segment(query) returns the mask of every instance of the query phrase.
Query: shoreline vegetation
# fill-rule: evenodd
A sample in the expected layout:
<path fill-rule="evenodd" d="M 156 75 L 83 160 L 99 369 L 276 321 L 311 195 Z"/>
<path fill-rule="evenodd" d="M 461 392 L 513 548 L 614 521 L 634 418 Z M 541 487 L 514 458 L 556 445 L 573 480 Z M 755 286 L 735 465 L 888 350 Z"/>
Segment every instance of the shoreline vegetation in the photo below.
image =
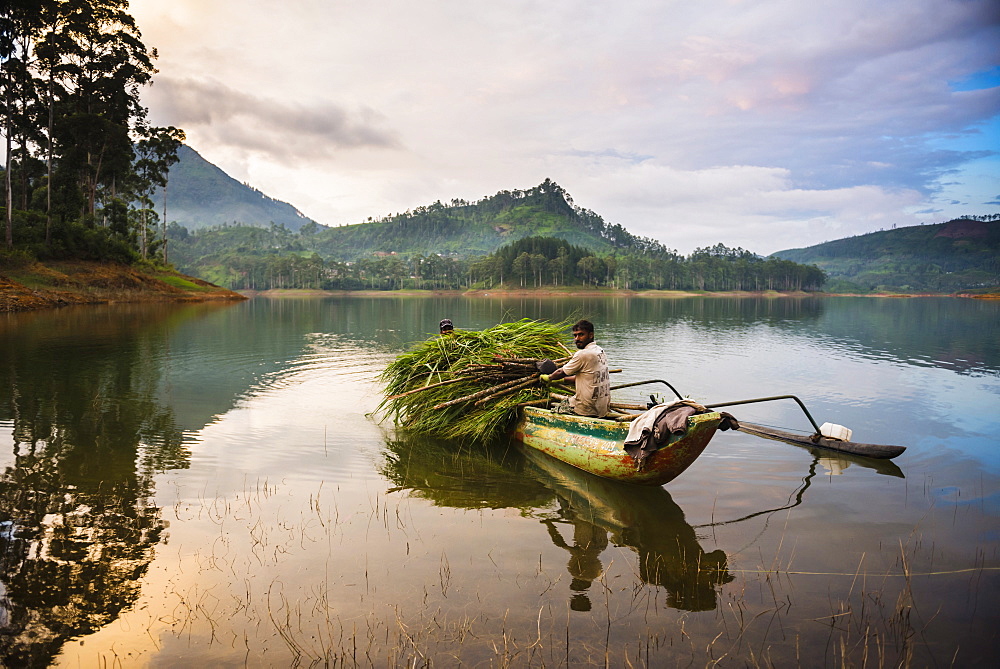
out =
<path fill-rule="evenodd" d="M 170 269 L 137 267 L 118 264 L 86 261 L 63 261 L 45 263 L 29 263 L 21 267 L 0 269 L 0 314 L 75 305 L 126 302 L 242 300 L 257 297 L 275 299 L 297 299 L 339 296 L 372 297 L 418 297 L 522 298 L 603 297 L 629 297 L 655 299 L 675 299 L 697 297 L 733 297 L 798 298 L 814 296 L 899 297 L 936 297 L 947 296 L 981 299 L 1000 299 L 1000 293 L 995 290 L 980 294 L 966 293 L 869 293 L 861 294 L 800 291 L 741 291 L 631 290 L 577 286 L 497 289 L 445 290 L 437 289 L 361 290 L 282 289 L 232 291 Z"/>
<path fill-rule="evenodd" d="M 43 263 L 31 262 L 15 268 L 0 268 L 0 313 L 27 311 L 75 305 L 147 302 L 188 302 L 246 300 L 246 296 L 170 269 L 153 267 L 145 268 L 106 262 L 68 260 Z"/>
<path fill-rule="evenodd" d="M 390 290 L 329 290 L 307 289 L 273 289 L 260 291 L 240 290 L 236 292 L 249 298 L 305 298 L 337 296 L 384 297 L 468 297 L 521 298 L 602 297 L 670 298 L 713 297 L 758 297 L 781 298 L 824 297 L 883 297 L 902 298 L 925 297 L 955 297 L 981 299 L 1000 299 L 1000 292 L 979 294 L 963 293 L 896 293 L 888 292 L 866 293 L 841 293 L 818 291 L 782 291 L 770 290 L 756 291 L 740 290 L 718 291 L 657 290 L 594 289 L 583 287 L 566 287 L 560 288 L 542 287 L 535 288 L 451 290 L 424 290 L 412 289 Z"/>

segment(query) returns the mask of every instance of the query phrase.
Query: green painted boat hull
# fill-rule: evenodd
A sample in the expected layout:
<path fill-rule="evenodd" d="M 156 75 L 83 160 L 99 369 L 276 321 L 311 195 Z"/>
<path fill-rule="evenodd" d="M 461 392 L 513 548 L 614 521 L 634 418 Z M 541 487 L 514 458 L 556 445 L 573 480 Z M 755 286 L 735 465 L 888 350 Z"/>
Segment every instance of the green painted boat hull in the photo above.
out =
<path fill-rule="evenodd" d="M 702 453 L 716 432 L 722 417 L 717 411 L 689 417 L 687 432 L 673 436 L 669 443 L 647 458 L 641 471 L 636 469 L 635 461 L 625 451 L 623 445 L 629 429 L 629 423 L 567 414 L 558 414 L 547 409 L 525 407 L 514 431 L 514 436 L 526 445 L 580 469 L 605 478 L 645 485 L 662 485 L 674 479 L 689 467 Z"/>

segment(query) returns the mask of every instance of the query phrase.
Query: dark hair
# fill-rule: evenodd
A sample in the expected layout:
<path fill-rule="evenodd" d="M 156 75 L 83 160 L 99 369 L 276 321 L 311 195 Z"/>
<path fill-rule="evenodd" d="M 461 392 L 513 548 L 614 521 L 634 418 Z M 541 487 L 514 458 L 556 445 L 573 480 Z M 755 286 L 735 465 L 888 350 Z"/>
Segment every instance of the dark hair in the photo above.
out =
<path fill-rule="evenodd" d="M 439 331 L 453 330 L 454 328 L 452 321 L 449 319 L 442 319 L 439 324 Z"/>
<path fill-rule="evenodd" d="M 572 326 L 572 331 L 584 331 L 593 334 L 594 332 L 594 325 L 588 320 L 580 320 Z"/>

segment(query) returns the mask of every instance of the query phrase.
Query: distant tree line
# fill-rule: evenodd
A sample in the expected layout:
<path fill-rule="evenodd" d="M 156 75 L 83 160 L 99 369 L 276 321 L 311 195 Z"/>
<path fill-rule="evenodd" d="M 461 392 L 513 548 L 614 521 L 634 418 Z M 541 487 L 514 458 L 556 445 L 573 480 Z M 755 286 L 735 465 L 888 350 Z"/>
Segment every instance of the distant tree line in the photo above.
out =
<path fill-rule="evenodd" d="M 637 251 L 617 249 L 600 254 L 557 238 L 535 236 L 519 239 L 490 254 L 466 258 L 435 254 L 374 254 L 352 261 L 326 260 L 309 248 L 303 236 L 273 224 L 270 229 L 233 226 L 192 234 L 178 225 L 169 230 L 179 257 L 188 254 L 186 246 L 202 236 L 215 241 L 191 255 L 192 265 L 183 269 L 233 289 L 311 288 L 333 290 L 453 289 L 582 286 L 623 289 L 718 290 L 819 290 L 827 276 L 818 268 L 776 258 L 764 258 L 740 248 L 729 248 L 722 244 L 696 250 L 686 257 L 664 248 Z"/>
<path fill-rule="evenodd" d="M 506 281 L 507 285 L 526 286 L 552 286 L 580 284 L 628 289 L 709 290 L 818 290 L 825 281 L 825 274 L 817 268 L 775 258 L 764 258 L 740 248 L 731 249 L 722 244 L 697 249 L 686 258 L 664 247 L 635 250 L 619 250 L 606 254 L 596 254 L 558 239 L 532 237 L 517 241 L 471 264 L 470 273 L 475 280 L 488 286 Z"/>
<path fill-rule="evenodd" d="M 972 215 L 966 215 L 958 217 L 958 219 L 962 219 L 973 220 L 983 222 L 997 221 L 1000 220 L 1000 213 L 992 213 L 994 214 Z"/>
<path fill-rule="evenodd" d="M 3 206 L 4 248 L 22 250 L 40 257 L 69 257 L 125 261 L 166 256 L 165 233 L 150 197 L 157 188 L 166 189 L 169 166 L 174 163 L 184 132 L 174 127 L 152 127 L 147 121 L 147 110 L 140 104 L 139 89 L 150 82 L 156 51 L 145 46 L 125 0 L 8 0 L 0 14 L 0 112 L 4 141 Z"/>

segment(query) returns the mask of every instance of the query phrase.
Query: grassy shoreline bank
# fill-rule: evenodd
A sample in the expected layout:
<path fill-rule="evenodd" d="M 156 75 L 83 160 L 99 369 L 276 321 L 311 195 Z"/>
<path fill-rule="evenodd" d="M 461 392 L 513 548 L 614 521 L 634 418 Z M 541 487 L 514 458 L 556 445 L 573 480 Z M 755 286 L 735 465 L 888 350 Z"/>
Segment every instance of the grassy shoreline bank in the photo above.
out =
<path fill-rule="evenodd" d="M 28 311 L 73 305 L 170 301 L 214 301 L 243 300 L 248 298 L 235 292 L 172 270 L 155 268 L 143 269 L 118 264 L 74 260 L 43 263 L 32 262 L 13 267 L 0 267 L 0 313 Z"/>

